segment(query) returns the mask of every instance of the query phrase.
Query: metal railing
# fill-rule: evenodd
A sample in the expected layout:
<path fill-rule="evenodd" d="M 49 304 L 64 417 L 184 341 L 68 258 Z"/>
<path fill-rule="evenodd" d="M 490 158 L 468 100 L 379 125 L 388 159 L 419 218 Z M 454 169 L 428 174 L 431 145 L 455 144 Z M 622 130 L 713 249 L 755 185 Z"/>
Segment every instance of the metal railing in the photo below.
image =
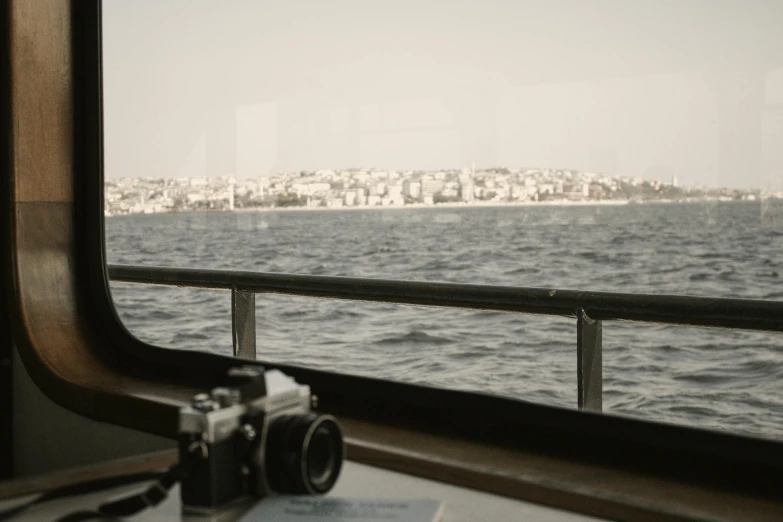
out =
<path fill-rule="evenodd" d="M 446 283 L 435 283 L 340 277 L 193 269 L 113 265 L 108 267 L 109 279 L 119 282 L 230 290 L 232 299 L 232 327 L 234 356 L 256 359 L 255 293 L 268 293 L 402 304 L 488 310 L 568 317 L 575 319 L 577 328 L 577 374 L 578 408 L 596 411 L 602 410 L 602 321 L 615 320 L 779 332 L 783 331 L 783 303 L 771 301 L 662 295 L 651 295 Z"/>

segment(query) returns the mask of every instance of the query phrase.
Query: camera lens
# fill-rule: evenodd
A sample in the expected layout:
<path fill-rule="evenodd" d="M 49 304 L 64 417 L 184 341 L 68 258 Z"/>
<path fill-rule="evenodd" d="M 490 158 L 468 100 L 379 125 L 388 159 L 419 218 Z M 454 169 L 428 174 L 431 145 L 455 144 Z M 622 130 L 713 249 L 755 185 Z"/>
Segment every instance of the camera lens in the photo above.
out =
<path fill-rule="evenodd" d="M 327 482 L 332 473 L 334 466 L 335 449 L 333 437 L 327 428 L 323 426 L 319 426 L 312 435 L 309 446 L 307 450 L 307 457 L 306 461 L 307 473 L 312 483 L 317 485 Z"/>
<path fill-rule="evenodd" d="M 308 413 L 297 415 L 285 415 L 272 419 L 268 428 L 267 445 L 265 450 L 267 479 L 271 488 L 279 493 L 300 494 L 319 494 L 328 492 L 335 484 L 341 469 L 343 457 L 343 440 L 341 431 L 335 417 Z"/>

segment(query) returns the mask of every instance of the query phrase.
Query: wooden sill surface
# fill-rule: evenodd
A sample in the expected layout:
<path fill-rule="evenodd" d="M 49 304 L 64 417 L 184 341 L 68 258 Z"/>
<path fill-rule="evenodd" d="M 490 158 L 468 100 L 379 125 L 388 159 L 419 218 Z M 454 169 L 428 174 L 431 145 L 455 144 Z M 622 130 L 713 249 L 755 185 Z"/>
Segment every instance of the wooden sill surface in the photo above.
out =
<path fill-rule="evenodd" d="M 361 463 L 576 512 L 621 521 L 776 521 L 783 520 L 783 500 L 778 502 L 666 480 L 656 477 L 480 444 L 472 443 L 391 427 L 384 427 L 350 419 L 341 419 L 348 439 L 348 459 Z"/>
<path fill-rule="evenodd" d="M 349 419 L 341 418 L 346 437 L 348 460 L 451 484 L 550 506 L 569 511 L 620 521 L 698 521 L 721 522 L 742 520 L 747 522 L 783 520 L 783 501 L 777 502 L 639 474 L 463 441 Z M 0 485 L 0 499 L 15 497 L 85 480 L 165 468 L 176 462 L 176 451 L 170 450 L 32 477 L 13 480 Z"/>

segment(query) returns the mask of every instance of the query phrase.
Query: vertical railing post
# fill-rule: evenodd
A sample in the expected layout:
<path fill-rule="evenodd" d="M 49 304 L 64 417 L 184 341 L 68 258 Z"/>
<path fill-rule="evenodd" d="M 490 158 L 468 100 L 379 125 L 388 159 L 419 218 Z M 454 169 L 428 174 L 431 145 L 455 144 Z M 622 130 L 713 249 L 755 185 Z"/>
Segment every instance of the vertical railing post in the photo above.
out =
<path fill-rule="evenodd" d="M 233 286 L 231 293 L 232 307 L 232 322 L 233 356 L 255 360 L 256 358 L 256 338 L 255 315 L 255 293 L 241 290 Z"/>
<path fill-rule="evenodd" d="M 602 326 L 601 321 L 590 319 L 583 309 L 578 309 L 577 314 L 577 372 L 578 408 L 593 411 L 602 411 Z"/>

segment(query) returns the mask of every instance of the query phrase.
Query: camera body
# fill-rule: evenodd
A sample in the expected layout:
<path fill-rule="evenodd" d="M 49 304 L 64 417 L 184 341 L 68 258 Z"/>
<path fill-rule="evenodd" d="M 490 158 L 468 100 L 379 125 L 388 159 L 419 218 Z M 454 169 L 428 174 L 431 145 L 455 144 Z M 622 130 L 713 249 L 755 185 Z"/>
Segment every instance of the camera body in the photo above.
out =
<path fill-rule="evenodd" d="M 279 370 L 265 370 L 258 366 L 244 366 L 229 370 L 226 386 L 213 389 L 210 394 L 197 394 L 190 405 L 179 410 L 179 457 L 186 474 L 181 487 L 181 496 L 185 511 L 211 511 L 235 500 L 248 496 L 263 497 L 272 491 L 285 494 L 323 494 L 330 490 L 338 478 L 344 454 L 342 434 L 338 422 L 331 416 L 318 414 L 312 411 L 314 399 L 308 386 L 300 385 Z"/>

